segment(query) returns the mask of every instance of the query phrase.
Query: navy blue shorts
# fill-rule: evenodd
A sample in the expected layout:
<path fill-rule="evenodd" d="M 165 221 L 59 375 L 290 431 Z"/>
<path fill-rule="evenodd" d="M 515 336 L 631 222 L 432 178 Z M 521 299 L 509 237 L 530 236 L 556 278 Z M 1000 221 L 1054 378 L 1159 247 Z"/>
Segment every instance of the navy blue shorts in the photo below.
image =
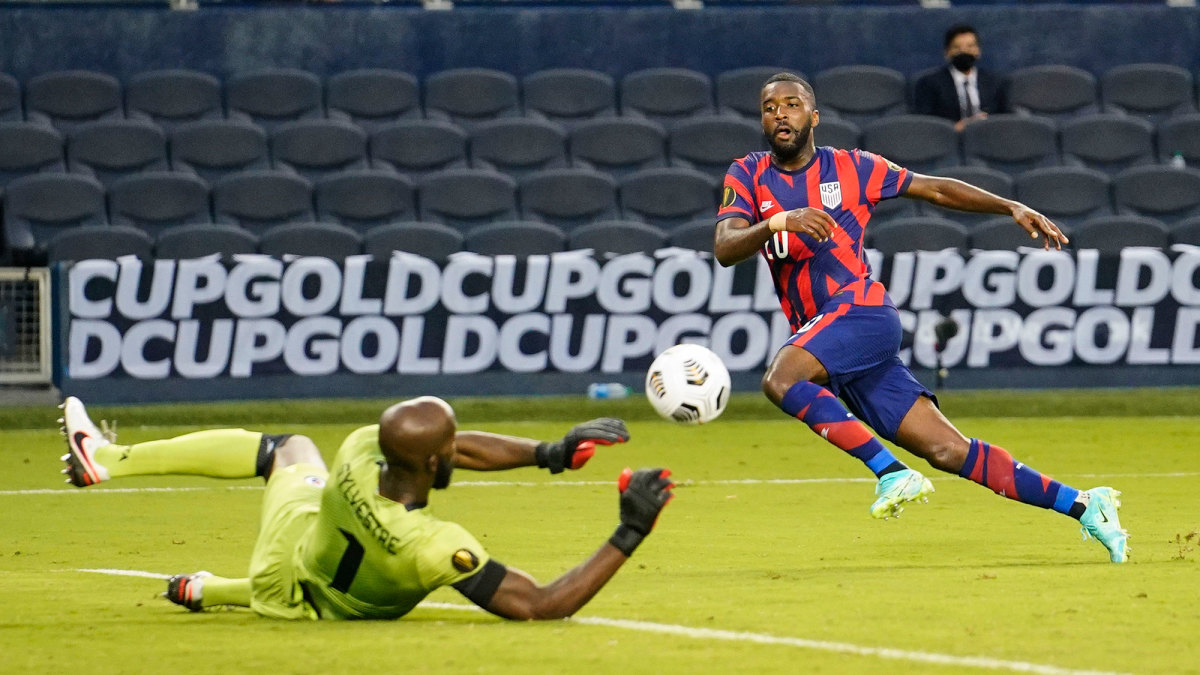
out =
<path fill-rule="evenodd" d="M 825 368 L 830 378 L 829 389 L 845 402 L 850 411 L 884 438 L 893 442 L 900 423 L 919 397 L 927 396 L 937 405 L 934 393 L 919 383 L 898 356 L 902 333 L 897 311 L 892 306 L 826 305 L 830 310 L 816 316 L 788 340 L 786 344 L 801 347 L 815 356 Z"/>

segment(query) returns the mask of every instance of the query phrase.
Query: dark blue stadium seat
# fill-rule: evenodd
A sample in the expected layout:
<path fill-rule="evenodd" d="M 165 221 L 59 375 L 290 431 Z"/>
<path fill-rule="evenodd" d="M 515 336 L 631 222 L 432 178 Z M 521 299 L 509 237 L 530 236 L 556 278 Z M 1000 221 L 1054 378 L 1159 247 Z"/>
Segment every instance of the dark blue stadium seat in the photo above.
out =
<path fill-rule="evenodd" d="M 169 145 L 173 170 L 195 174 L 212 184 L 229 175 L 248 170 L 269 169 L 268 139 L 262 128 L 248 121 L 228 120 L 206 120 L 178 125 L 172 132 Z"/>
<path fill-rule="evenodd" d="M 1191 113 L 1171 118 L 1159 124 L 1157 138 L 1160 161 L 1165 163 L 1175 161 L 1176 156 L 1187 164 L 1193 166 L 1200 166 L 1200 113 Z"/>
<path fill-rule="evenodd" d="M 425 79 L 425 106 L 427 114 L 442 116 L 460 125 L 467 126 L 491 119 L 520 115 L 518 80 L 511 74 L 488 68 L 457 68 L 434 73 Z"/>
<path fill-rule="evenodd" d="M 311 182 L 300 176 L 283 171 L 265 170 L 253 170 L 230 175 L 212 184 L 212 199 L 215 222 L 240 225 L 259 235 L 269 228 L 277 225 L 315 220 Z"/>
<path fill-rule="evenodd" d="M 5 191 L 3 216 L 6 245 L 16 264 L 33 265 L 45 263 L 45 243 L 60 231 L 83 226 L 108 224 L 103 186 L 92 177 L 62 173 L 42 173 L 18 178 L 9 183 Z"/>
<path fill-rule="evenodd" d="M 517 179 L 536 171 L 567 166 L 566 133 L 562 126 L 554 122 L 524 117 L 512 117 L 482 122 L 474 125 L 470 133 L 470 151 L 473 166 L 494 168 Z"/>
<path fill-rule="evenodd" d="M 57 234 L 46 243 L 48 263 L 93 259 L 115 259 L 132 255 L 147 261 L 153 258 L 154 239 L 140 229 L 129 226 L 112 226 L 110 227 L 83 227 L 67 229 Z"/>
<path fill-rule="evenodd" d="M 123 177 L 146 171 L 168 170 L 169 166 L 167 156 L 167 142 L 161 128 L 152 122 L 141 120 L 104 120 L 77 125 L 67 137 L 67 161 L 70 172 L 93 176 L 106 186 Z"/>
<path fill-rule="evenodd" d="M 906 168 L 921 173 L 929 173 L 936 170 L 961 164 L 958 135 L 952 122 L 943 118 L 923 115 L 893 115 L 870 122 L 863 129 L 862 148 L 882 156 Z"/>
<path fill-rule="evenodd" d="M 280 258 L 287 255 L 324 257 L 335 260 L 342 260 L 349 256 L 362 254 L 362 239 L 358 234 L 349 228 L 339 225 L 327 223 L 308 222 L 282 224 L 269 229 L 261 235 L 259 243 L 259 252 Z"/>
<path fill-rule="evenodd" d="M 668 232 L 668 245 L 703 252 L 712 252 L 715 233 L 715 223 L 713 218 L 702 218 L 673 227 Z"/>
<path fill-rule="evenodd" d="M 826 146 L 849 150 L 861 147 L 861 131 L 858 125 L 850 121 L 831 116 L 821 118 L 819 124 L 813 130 L 814 141 L 819 146 Z"/>
<path fill-rule="evenodd" d="M 1147 121 L 1157 123 L 1171 116 L 1195 111 L 1193 75 L 1185 69 L 1171 64 L 1143 63 L 1117 66 L 1106 71 L 1101 78 L 1100 87 L 1104 110 L 1136 116 Z"/>
<path fill-rule="evenodd" d="M 1041 212 L 1061 227 L 1070 229 L 1088 219 L 1113 213 L 1110 178 L 1102 172 L 1082 167 L 1050 167 L 1023 172 L 1015 180 L 1016 199 Z"/>
<path fill-rule="evenodd" d="M 438 223 L 418 222 L 398 222 L 374 227 L 364 235 L 363 253 L 372 255 L 377 260 L 388 260 L 396 250 L 415 254 L 439 262 L 444 261 L 463 248 L 464 234 L 458 230 Z"/>
<path fill-rule="evenodd" d="M 60 132 L 52 128 L 33 122 L 9 121 L 0 123 L 0 187 L 18 177 L 43 172 L 61 172 L 66 171 L 64 140 Z"/>
<path fill-rule="evenodd" d="M 1196 246 L 1200 246 L 1200 216 L 1181 220 L 1170 227 L 1169 233 L 1170 237 L 1170 243 L 1173 244 Z"/>
<path fill-rule="evenodd" d="M 268 68 L 230 76 L 225 83 L 229 118 L 249 121 L 263 127 L 268 133 L 281 124 L 303 119 L 324 117 L 323 88 L 320 78 L 307 71 L 290 68 Z"/>
<path fill-rule="evenodd" d="M 154 235 L 167 228 L 178 225 L 212 223 L 208 184 L 196 176 L 184 173 L 163 171 L 134 174 L 116 181 L 109 186 L 107 195 L 110 222 L 115 225 L 129 225 L 138 227 Z"/>
<path fill-rule="evenodd" d="M 897 220 L 915 217 L 921 214 L 923 210 L 917 200 L 901 197 L 881 200 L 877 203 L 872 211 L 870 223 L 874 225 L 882 225 Z M 936 207 L 929 206 L 930 212 L 937 211 Z"/>
<path fill-rule="evenodd" d="M 867 246 L 878 250 L 887 255 L 908 251 L 936 251 L 950 248 L 966 251 L 969 242 L 968 231 L 963 225 L 948 219 L 930 215 L 923 215 L 910 218 L 896 220 L 884 225 L 872 228 L 867 231 Z"/>
<path fill-rule="evenodd" d="M 1148 121 L 1118 113 L 1082 115 L 1062 123 L 1060 130 L 1064 163 L 1077 166 L 1085 166 L 1112 174 L 1133 166 L 1155 163 L 1154 126 Z"/>
<path fill-rule="evenodd" d="M 1074 248 L 1078 250 L 1087 249 L 1098 249 L 1102 255 L 1118 255 L 1123 248 L 1137 246 L 1161 248 L 1166 249 L 1169 245 L 1169 236 L 1167 228 L 1158 220 L 1142 216 L 1128 215 L 1115 215 L 1095 218 L 1084 223 L 1070 233 Z"/>
<path fill-rule="evenodd" d="M 590 120 L 580 123 L 571 130 L 569 140 L 570 154 L 575 163 L 590 166 L 618 177 L 642 169 L 666 166 L 666 131 L 660 124 L 646 120 L 623 118 Z"/>
<path fill-rule="evenodd" d="M 16 79 L 5 73 L 0 73 L 0 122 L 10 122 L 21 121 L 25 120 L 20 85 Z"/>
<path fill-rule="evenodd" d="M 178 124 L 205 119 L 222 119 L 224 115 L 220 80 L 208 74 L 190 70 L 172 69 L 140 73 L 130 78 L 125 85 L 125 107 L 129 118 L 153 121 L 169 133 Z"/>
<path fill-rule="evenodd" d="M 1084 70 L 1066 65 L 1041 65 L 1021 68 L 1010 73 L 1007 86 L 1007 101 L 1013 112 L 1038 115 L 1060 119 L 1099 111 L 1096 78 Z"/>
<path fill-rule="evenodd" d="M 313 181 L 344 171 L 366 169 L 368 165 L 367 135 L 361 128 L 351 122 L 343 120 L 311 119 L 279 124 L 270 135 L 270 148 L 273 164 L 276 169 L 290 170 Z"/>
<path fill-rule="evenodd" d="M 450 169 L 426 176 L 418 185 L 418 203 L 423 220 L 439 222 L 465 230 L 476 225 L 502 219 L 512 219 L 517 218 L 516 183 L 511 177 L 495 171 L 480 169 Z"/>
<path fill-rule="evenodd" d="M 612 116 L 616 114 L 616 86 L 612 77 L 599 71 L 574 68 L 560 68 L 540 71 L 523 77 L 521 84 L 526 112 L 568 126 L 585 120 L 603 116 Z"/>
<path fill-rule="evenodd" d="M 1200 169 L 1156 165 L 1131 168 L 1116 175 L 1113 179 L 1113 190 L 1118 213 L 1134 214 L 1152 217 L 1169 224 L 1200 214 Z"/>
<path fill-rule="evenodd" d="M 1043 249 L 1044 241 L 1041 237 L 1034 239 L 1019 225 L 1011 217 L 990 215 L 989 219 L 972 226 L 969 231 L 971 248 L 985 250 L 1017 250 L 1021 248 Z M 1069 228 L 1060 225 L 1060 229 L 1070 237 L 1071 233 Z M 1069 244 L 1063 248 L 1070 248 Z"/>
<path fill-rule="evenodd" d="M 512 255 L 517 256 L 546 255 L 564 250 L 566 242 L 565 236 L 559 228 L 545 223 L 529 221 L 503 221 L 476 226 L 468 230 L 465 237 L 465 250 L 484 255 Z"/>
<path fill-rule="evenodd" d="M 620 107 L 623 115 L 641 116 L 669 127 L 675 123 L 693 115 L 715 112 L 713 100 L 712 83 L 708 76 L 697 71 L 681 68 L 651 68 L 633 72 L 625 76 L 620 83 Z"/>
<path fill-rule="evenodd" d="M 906 112 L 906 79 L 900 72 L 886 67 L 866 65 L 848 65 L 835 67 L 819 72 L 812 82 L 816 95 L 819 110 L 833 111 L 839 117 L 861 125 L 887 115 L 900 114 Z"/>
<path fill-rule="evenodd" d="M 423 114 L 420 103 L 417 79 L 411 74 L 396 70 L 371 68 L 347 71 L 330 76 L 326 82 L 327 104 L 329 117 L 353 122 L 369 133 L 386 124 L 402 119 L 421 118 Z"/>
<path fill-rule="evenodd" d="M 372 133 L 369 143 L 372 166 L 376 168 L 384 168 L 407 174 L 415 179 L 433 172 L 453 168 L 466 168 L 469 164 L 467 150 L 468 136 L 461 127 L 446 121 L 436 120 L 403 120 L 381 126 Z"/>
<path fill-rule="evenodd" d="M 774 66 L 752 66 L 723 71 L 717 75 L 715 83 L 716 87 L 716 99 L 719 112 L 735 114 L 754 120 L 761 119 L 762 108 L 761 93 L 765 82 L 772 76 L 781 72 L 791 72 L 803 78 L 802 73 L 782 67 Z"/>
<path fill-rule="evenodd" d="M 766 149 L 761 124 L 738 117 L 723 115 L 699 115 L 678 122 L 672 127 L 669 137 L 669 146 L 672 165 L 693 168 L 722 180 L 733 161 L 754 151 Z"/>
<path fill-rule="evenodd" d="M 1057 140 L 1057 129 L 1054 121 L 1043 117 L 1009 114 L 995 114 L 967 125 L 964 129 L 962 139 L 966 163 L 991 167 L 1013 174 L 1035 168 L 1060 165 Z"/>
<path fill-rule="evenodd" d="M 392 222 L 413 220 L 416 216 L 415 189 L 413 184 L 407 177 L 385 170 L 357 170 L 331 175 L 317 182 L 315 189 L 316 210 L 318 221 L 333 222 L 350 227 L 361 233 L 372 227 Z"/>
<path fill-rule="evenodd" d="M 188 259 L 204 257 L 215 254 L 219 254 L 227 258 L 237 254 L 252 254 L 258 252 L 258 238 L 248 231 L 236 225 L 202 223 L 168 228 L 156 237 L 154 254 L 157 259 Z"/>
<path fill-rule="evenodd" d="M 957 179 L 980 188 L 1007 199 L 1013 198 L 1015 194 L 1013 178 L 1005 172 L 982 166 L 959 166 L 941 169 L 931 173 L 935 175 Z M 940 214 L 970 227 L 994 218 L 995 214 L 989 214 L 958 211 L 953 212 L 941 210 L 931 205 L 924 205 L 923 210 L 929 213 Z"/>
<path fill-rule="evenodd" d="M 65 134 L 79 124 L 99 120 L 123 118 L 121 87 L 116 77 L 103 73 L 80 70 L 50 72 L 33 77 L 26 83 L 25 94 L 26 119 L 54 126 Z"/>
<path fill-rule="evenodd" d="M 568 248 L 573 250 L 591 249 L 599 256 L 623 255 L 638 252 L 649 254 L 666 246 L 668 234 L 661 228 L 635 221 L 609 220 L 596 222 L 573 230 L 568 237 Z"/>
<path fill-rule="evenodd" d="M 622 210 L 626 218 L 638 218 L 660 227 L 667 228 L 694 220 L 703 215 L 715 214 L 717 206 L 716 193 L 717 181 L 712 177 L 692 169 L 673 167 L 669 168 L 647 169 L 624 177 L 619 183 L 619 193 Z"/>
<path fill-rule="evenodd" d="M 520 181 L 519 188 L 521 210 L 526 218 L 545 221 L 568 231 L 593 221 L 616 218 L 619 214 L 617 203 L 616 182 L 608 174 L 585 168 L 548 169 L 531 174 Z"/>

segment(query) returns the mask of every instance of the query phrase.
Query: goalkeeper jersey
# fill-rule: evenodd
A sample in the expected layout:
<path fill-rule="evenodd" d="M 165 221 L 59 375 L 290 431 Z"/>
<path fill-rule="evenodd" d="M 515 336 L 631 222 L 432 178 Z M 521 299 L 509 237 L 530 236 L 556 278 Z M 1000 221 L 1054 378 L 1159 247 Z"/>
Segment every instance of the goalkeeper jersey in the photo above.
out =
<path fill-rule="evenodd" d="M 405 506 L 377 494 L 383 456 L 378 444 L 378 424 L 353 431 L 340 446 L 321 496 L 319 515 L 302 539 L 296 553 L 299 576 L 307 596 L 324 619 L 390 619 L 405 615 L 433 590 L 466 579 L 482 569 L 489 556 L 474 537 L 457 524 L 436 519 L 423 508 L 407 510 Z"/>

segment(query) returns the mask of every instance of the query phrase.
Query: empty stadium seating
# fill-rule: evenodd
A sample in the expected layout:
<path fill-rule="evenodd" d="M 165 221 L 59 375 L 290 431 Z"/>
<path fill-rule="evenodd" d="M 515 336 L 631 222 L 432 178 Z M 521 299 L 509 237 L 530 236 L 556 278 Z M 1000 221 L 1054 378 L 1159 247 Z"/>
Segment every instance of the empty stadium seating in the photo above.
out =
<path fill-rule="evenodd" d="M 469 165 L 467 149 L 468 139 L 466 132 L 459 127 L 445 120 L 403 120 L 381 126 L 372 133 L 369 143 L 372 167 L 385 168 L 407 174 L 414 178 L 444 169 L 465 168 Z"/>
<path fill-rule="evenodd" d="M 348 226 L 362 233 L 373 227 L 389 223 L 414 219 L 416 214 L 415 187 L 411 180 L 390 171 L 366 169 L 336 173 L 318 181 L 315 186 L 315 204 L 317 220 Z"/>
<path fill-rule="evenodd" d="M 572 231 L 568 239 L 568 249 L 591 249 L 598 255 L 621 255 L 638 252 L 650 253 L 665 246 L 667 241 L 667 233 L 660 228 L 643 223 L 631 221 L 599 221 Z"/>
<path fill-rule="evenodd" d="M 212 202 L 215 222 L 241 225 L 261 236 L 269 228 L 281 224 L 313 221 L 316 217 L 313 209 L 312 184 L 307 179 L 288 172 L 269 170 L 253 170 L 230 175 L 212 184 Z"/>
<path fill-rule="evenodd" d="M 173 130 L 168 144 L 172 170 L 193 173 L 212 184 L 228 175 L 247 170 L 266 169 L 270 166 L 267 133 L 260 127 L 250 122 L 234 120 L 203 120 L 195 122 L 182 124 Z"/>
<path fill-rule="evenodd" d="M 447 70 L 432 74 L 425 80 L 425 105 L 427 113 L 439 115 L 459 124 L 468 126 L 494 118 L 520 115 L 518 80 L 513 75 L 496 70 L 483 68 L 463 68 Z"/>
<path fill-rule="evenodd" d="M 606 173 L 584 168 L 548 169 L 528 175 L 519 183 L 519 193 L 522 212 L 526 218 L 541 220 L 558 226 L 565 231 L 599 220 L 615 218 L 619 215 L 616 184 L 613 178 Z"/>
<path fill-rule="evenodd" d="M 225 87 L 229 118 L 254 122 L 269 132 L 282 123 L 304 119 L 324 117 L 322 80 L 314 74 L 306 71 L 288 68 L 272 68 L 234 75 L 226 80 Z"/>
<path fill-rule="evenodd" d="M 461 231 L 441 224 L 415 221 L 413 222 L 395 222 L 375 227 L 367 231 L 363 238 L 363 252 L 372 255 L 377 260 L 388 260 L 394 251 L 402 251 L 422 256 L 432 260 L 442 261 L 463 248 L 464 236 Z"/>
<path fill-rule="evenodd" d="M 559 228 L 543 223 L 528 221 L 499 221 L 474 227 L 467 231 L 465 237 L 465 250 L 485 255 L 514 255 L 518 256 L 545 255 L 564 250 L 566 242 L 565 236 Z"/>
<path fill-rule="evenodd" d="M 714 111 L 711 79 L 705 74 L 682 68 L 652 68 L 629 73 L 620 81 L 620 101 L 622 114 L 640 116 L 667 126 L 693 115 L 710 113 Z"/>
<path fill-rule="evenodd" d="M 124 115 L 120 82 L 113 76 L 103 73 L 79 70 L 50 72 L 32 78 L 25 84 L 25 98 L 26 119 L 53 126 L 66 133 L 79 124 L 92 121 L 120 118 Z"/>
<path fill-rule="evenodd" d="M 221 82 L 211 75 L 190 70 L 172 69 L 141 73 L 131 78 L 125 84 L 125 104 L 127 116 L 131 119 L 140 119 L 156 123 L 167 132 L 182 123 L 204 119 L 224 119 Z"/>
<path fill-rule="evenodd" d="M 258 249 L 258 237 L 247 230 L 236 225 L 200 223 L 174 227 L 163 230 L 155 239 L 155 256 L 164 259 L 187 259 L 205 257 L 210 255 L 219 254 L 226 257 L 238 254 L 249 254 L 256 253 Z"/>
<path fill-rule="evenodd" d="M 15 178 L 47 171 L 54 172 L 61 172 L 66 170 L 63 134 L 53 128 L 32 122 L 16 121 L 0 121 L 0 188 Z"/>
<path fill-rule="evenodd" d="M 362 248 L 362 238 L 350 228 L 335 224 L 312 222 L 281 224 L 269 229 L 261 235 L 259 245 L 260 253 L 280 257 L 287 255 L 308 256 L 316 256 L 340 260 L 352 255 L 360 255 Z"/>
<path fill-rule="evenodd" d="M 569 126 L 584 120 L 604 116 L 617 115 L 616 85 L 612 77 L 599 71 L 573 68 L 564 68 L 539 71 L 526 76 L 521 83 L 526 113 L 539 115 L 549 120 Z"/>
<path fill-rule="evenodd" d="M 861 125 L 886 115 L 903 113 L 906 109 L 907 83 L 903 74 L 891 68 L 863 65 L 847 65 L 828 69 L 817 74 L 812 83 L 818 101 L 818 109 L 832 111 L 839 117 Z"/>
<path fill-rule="evenodd" d="M 89 227 L 71 228 L 60 232 L 50 239 L 46 246 L 48 263 L 89 259 L 115 259 L 131 255 L 146 260 L 153 258 L 154 241 L 150 236 L 140 229 L 130 226 L 114 226 L 110 227 Z"/>
<path fill-rule="evenodd" d="M 138 227 L 153 235 L 170 227 L 189 224 L 212 223 L 208 184 L 198 177 L 178 172 L 146 172 L 129 176 L 115 182 L 109 186 L 107 197 L 110 222 L 114 225 L 126 225 Z"/>
<path fill-rule="evenodd" d="M 717 75 L 715 84 L 718 112 L 735 114 L 754 120 L 761 119 L 761 91 L 767 79 L 780 72 L 790 72 L 804 78 L 802 73 L 776 66 L 754 66 L 721 72 Z"/>
<path fill-rule="evenodd" d="M 347 120 L 361 127 L 368 133 L 385 124 L 402 119 L 422 117 L 417 79 L 409 73 L 386 69 L 360 69 L 336 74 L 329 77 L 326 83 L 326 90 L 328 114 L 330 118 Z"/>
<path fill-rule="evenodd" d="M 472 129 L 470 137 L 470 151 L 473 165 L 493 168 L 519 179 L 526 174 L 544 169 L 565 167 L 568 163 L 565 129 L 557 123 L 530 118 L 512 117 L 477 123 Z"/>
<path fill-rule="evenodd" d="M 272 133 L 270 139 L 270 151 L 274 167 L 292 171 L 313 181 L 344 171 L 368 168 L 367 135 L 360 127 L 348 121 L 324 119 L 312 119 L 280 124 Z"/>

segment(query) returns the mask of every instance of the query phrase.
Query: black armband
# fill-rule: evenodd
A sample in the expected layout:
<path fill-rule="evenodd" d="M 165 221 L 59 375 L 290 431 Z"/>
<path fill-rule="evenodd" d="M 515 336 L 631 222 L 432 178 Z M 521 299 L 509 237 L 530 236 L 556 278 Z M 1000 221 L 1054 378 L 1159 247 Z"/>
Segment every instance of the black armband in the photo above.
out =
<path fill-rule="evenodd" d="M 486 564 L 475 574 L 454 584 L 453 587 L 463 595 L 477 605 L 486 609 L 491 600 L 507 573 L 507 568 L 502 564 L 490 558 Z"/>
<path fill-rule="evenodd" d="M 609 540 L 610 543 L 623 553 L 626 557 L 630 557 L 644 538 L 644 535 L 621 523 L 617 528 Z"/>

